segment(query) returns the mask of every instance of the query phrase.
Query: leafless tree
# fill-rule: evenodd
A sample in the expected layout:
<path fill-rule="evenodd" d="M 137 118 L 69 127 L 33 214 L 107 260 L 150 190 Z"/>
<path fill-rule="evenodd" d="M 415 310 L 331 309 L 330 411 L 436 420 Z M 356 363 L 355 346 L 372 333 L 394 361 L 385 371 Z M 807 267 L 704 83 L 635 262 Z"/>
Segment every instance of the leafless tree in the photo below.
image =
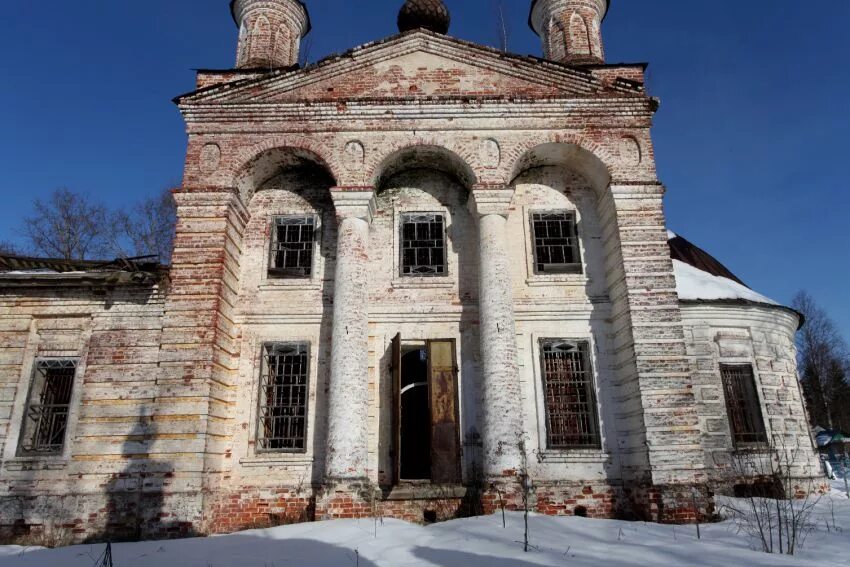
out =
<path fill-rule="evenodd" d="M 12 255 L 19 254 L 19 251 L 16 245 L 10 242 L 6 241 L 0 241 L 0 254 L 8 255 Z"/>
<path fill-rule="evenodd" d="M 751 537 L 757 548 L 767 553 L 794 555 L 802 548 L 807 538 L 816 528 L 814 514 L 821 497 L 816 494 L 817 488 L 812 480 L 800 477 L 799 469 L 800 450 L 778 446 L 768 450 L 733 454 L 727 473 L 729 482 L 736 485 L 736 499 L 727 501 L 720 509 L 733 518 L 739 531 Z"/>
<path fill-rule="evenodd" d="M 170 262 L 172 252 L 176 220 L 176 207 L 173 196 L 170 190 L 165 190 L 158 195 L 144 200 L 133 207 L 128 211 L 122 211 L 115 213 L 113 223 L 116 228 L 116 238 L 117 246 L 123 252 L 125 247 L 129 247 L 130 253 L 120 254 L 137 256 L 156 255 L 162 263 Z M 126 240 L 126 245 L 120 245 Z"/>
<path fill-rule="evenodd" d="M 508 52 L 511 34 L 510 26 L 505 15 L 503 0 L 493 0 L 493 8 L 496 16 L 497 30 L 497 45 L 500 50 L 504 52 Z"/>
<path fill-rule="evenodd" d="M 113 237 L 113 228 L 108 211 L 104 205 L 93 201 L 87 196 L 62 188 L 53 192 L 47 200 L 35 199 L 34 204 L 34 215 L 24 218 L 23 234 L 35 254 L 68 260 L 80 260 L 106 256 L 111 252 Z"/>
<path fill-rule="evenodd" d="M 829 428 L 840 427 L 850 427 L 850 417 L 847 406 L 850 401 L 850 387 L 846 381 L 850 357 L 847 344 L 826 311 L 819 306 L 809 294 L 803 291 L 797 294 L 792 303 L 793 307 L 805 316 L 806 322 L 798 336 L 798 360 L 803 388 L 809 407 L 810 415 L 815 425 L 821 425 Z"/>

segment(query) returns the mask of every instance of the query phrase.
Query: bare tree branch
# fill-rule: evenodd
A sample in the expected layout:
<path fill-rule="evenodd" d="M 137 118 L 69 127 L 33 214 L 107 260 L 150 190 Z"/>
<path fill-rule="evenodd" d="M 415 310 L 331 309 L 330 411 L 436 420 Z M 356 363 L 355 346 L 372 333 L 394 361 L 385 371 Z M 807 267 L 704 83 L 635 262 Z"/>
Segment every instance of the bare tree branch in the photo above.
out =
<path fill-rule="evenodd" d="M 792 303 L 793 307 L 805 316 L 806 323 L 797 337 L 798 360 L 803 388 L 806 396 L 813 425 L 820 425 L 830 428 L 839 427 L 850 428 L 850 412 L 847 407 L 850 402 L 850 389 L 846 380 L 848 367 L 850 366 L 850 349 L 826 311 L 820 307 L 808 293 L 804 291 L 797 294 Z"/>
<path fill-rule="evenodd" d="M 116 227 L 117 241 L 123 239 L 127 240 L 133 256 L 157 255 L 161 263 L 169 263 L 171 258 L 176 222 L 176 207 L 171 190 L 165 190 L 155 197 L 147 199 L 138 204 L 128 212 L 122 211 L 115 214 L 113 221 Z"/>
<path fill-rule="evenodd" d="M 7 241 L 0 241 L 0 254 L 9 255 L 13 255 L 20 254 L 20 252 L 15 244 Z"/>
<path fill-rule="evenodd" d="M 24 219 L 23 234 L 36 254 L 69 260 L 80 260 L 106 256 L 111 253 L 112 227 L 106 207 L 102 204 L 92 201 L 89 197 L 62 188 L 57 190 L 45 201 L 38 199 L 34 201 L 34 215 Z"/>

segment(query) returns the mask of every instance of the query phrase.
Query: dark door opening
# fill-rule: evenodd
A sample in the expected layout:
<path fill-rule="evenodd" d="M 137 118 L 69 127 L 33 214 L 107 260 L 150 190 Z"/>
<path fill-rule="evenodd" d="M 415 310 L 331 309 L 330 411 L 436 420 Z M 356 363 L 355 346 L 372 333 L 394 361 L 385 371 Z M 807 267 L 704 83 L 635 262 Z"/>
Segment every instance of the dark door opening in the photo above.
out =
<path fill-rule="evenodd" d="M 400 394 L 401 415 L 400 432 L 400 480 L 431 480 L 431 443 L 430 434 L 431 416 L 429 400 L 429 391 L 427 361 L 427 350 L 423 347 L 408 351 L 402 357 L 401 387 Z"/>
<path fill-rule="evenodd" d="M 393 340 L 394 427 L 395 481 L 429 481 L 437 483 L 457 483 L 461 482 L 457 370 L 454 340 L 433 340 L 422 343 L 402 346 L 400 334 Z"/>

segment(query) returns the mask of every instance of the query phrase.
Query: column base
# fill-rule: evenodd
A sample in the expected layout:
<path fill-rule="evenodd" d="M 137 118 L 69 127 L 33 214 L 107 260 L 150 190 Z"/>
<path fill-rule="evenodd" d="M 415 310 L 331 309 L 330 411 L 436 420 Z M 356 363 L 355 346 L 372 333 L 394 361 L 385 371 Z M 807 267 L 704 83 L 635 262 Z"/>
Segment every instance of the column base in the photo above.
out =
<path fill-rule="evenodd" d="M 713 521 L 715 517 L 715 504 L 713 491 L 705 485 L 639 485 L 629 487 L 626 491 L 633 511 L 636 517 L 645 521 L 664 524 L 682 524 L 705 523 Z"/>
<path fill-rule="evenodd" d="M 328 480 L 323 487 L 319 489 L 316 495 L 316 520 L 355 519 L 376 517 L 380 515 L 381 496 L 372 483 L 365 480 L 348 480 L 336 481 Z"/>

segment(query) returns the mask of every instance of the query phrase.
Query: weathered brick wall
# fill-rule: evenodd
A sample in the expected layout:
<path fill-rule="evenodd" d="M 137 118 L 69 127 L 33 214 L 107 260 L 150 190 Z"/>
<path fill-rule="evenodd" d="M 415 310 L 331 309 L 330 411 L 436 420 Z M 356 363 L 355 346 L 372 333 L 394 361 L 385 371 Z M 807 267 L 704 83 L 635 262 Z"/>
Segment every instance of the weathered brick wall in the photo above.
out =
<path fill-rule="evenodd" d="M 110 533 L 142 536 L 228 530 L 321 517 L 357 517 L 381 513 L 422 520 L 426 511 L 441 517 L 470 509 L 469 495 L 439 494 L 432 498 L 375 495 L 374 486 L 393 482 L 391 340 L 399 332 L 405 340 L 454 339 L 457 343 L 464 481 L 474 486 L 480 473 L 481 433 L 487 425 L 482 406 L 478 213 L 470 213 L 470 192 L 513 194 L 504 223 L 509 272 L 501 275 L 512 283 L 519 383 L 515 404 L 522 420 L 537 510 L 568 515 L 581 505 L 589 515 L 609 516 L 632 506 L 652 520 L 685 521 L 705 515 L 708 505 L 692 496 L 704 480 L 708 459 L 723 449 L 712 379 L 707 373 L 705 328 L 736 328 L 737 310 L 697 325 L 678 302 L 666 238 L 662 188 L 657 181 L 650 128 L 657 104 L 643 92 L 641 66 L 580 69 L 505 55 L 424 32 L 415 32 L 370 45 L 303 71 L 277 70 L 231 85 L 249 75 L 201 73 L 198 84 L 209 88 L 179 100 L 189 135 L 183 188 L 176 194 L 179 217 L 169 292 L 100 298 L 61 291 L 0 295 L 0 438 L 5 440 L 0 485 L 10 496 L 0 500 L 0 521 L 10 533 L 58 518 L 80 539 Z M 367 247 L 368 300 L 348 308 L 368 315 L 368 408 L 365 412 L 366 484 L 325 484 L 338 234 L 330 187 L 375 196 Z M 602 430 L 602 449 L 564 452 L 546 449 L 538 347 L 539 338 L 590 340 Z M 21 462 L 14 458 L 27 367 L 39 352 L 81 356 L 84 384 L 66 462 Z M 260 453 L 255 449 L 261 344 L 280 340 L 311 343 L 307 449 L 299 454 Z M 749 332 L 772 430 L 803 446 L 799 393 L 793 393 L 793 333 L 774 310 Z M 528 214 L 539 208 L 575 209 L 578 213 L 584 274 L 541 278 L 532 272 Z M 418 282 L 398 277 L 398 216 L 406 210 L 447 214 L 449 277 Z M 307 281 L 273 281 L 267 275 L 272 216 L 314 212 L 322 219 L 315 275 Z M 503 478 L 509 506 L 519 506 L 516 478 Z M 496 496 L 486 490 L 477 503 L 492 512 Z"/>
<path fill-rule="evenodd" d="M 733 447 L 720 371 L 720 364 L 751 364 L 754 370 L 761 409 L 771 444 L 783 455 L 782 461 L 792 465 L 794 477 L 813 478 L 819 476 L 820 468 L 815 454 L 797 373 L 794 338 L 799 322 L 797 315 L 780 308 L 765 306 L 735 306 L 687 304 L 682 310 L 696 402 L 706 461 L 712 481 L 718 483 L 729 481 L 736 471 L 730 470 Z"/>
<path fill-rule="evenodd" d="M 0 294 L 0 336 L 4 346 L 2 370 L 5 413 L 2 425 L 3 459 L 0 474 L 0 531 L 5 539 L 36 540 L 60 536 L 65 542 L 116 533 L 132 538 L 134 534 L 181 529 L 181 496 L 172 487 L 175 465 L 159 458 L 157 447 L 182 444 L 182 438 L 168 433 L 168 423 L 157 422 L 154 412 L 157 395 L 157 366 L 160 347 L 165 288 L 117 287 L 112 289 L 83 287 L 40 289 L 4 289 Z M 63 455 L 43 458 L 19 457 L 17 451 L 34 361 L 40 357 L 70 358 L 79 361 Z"/>

